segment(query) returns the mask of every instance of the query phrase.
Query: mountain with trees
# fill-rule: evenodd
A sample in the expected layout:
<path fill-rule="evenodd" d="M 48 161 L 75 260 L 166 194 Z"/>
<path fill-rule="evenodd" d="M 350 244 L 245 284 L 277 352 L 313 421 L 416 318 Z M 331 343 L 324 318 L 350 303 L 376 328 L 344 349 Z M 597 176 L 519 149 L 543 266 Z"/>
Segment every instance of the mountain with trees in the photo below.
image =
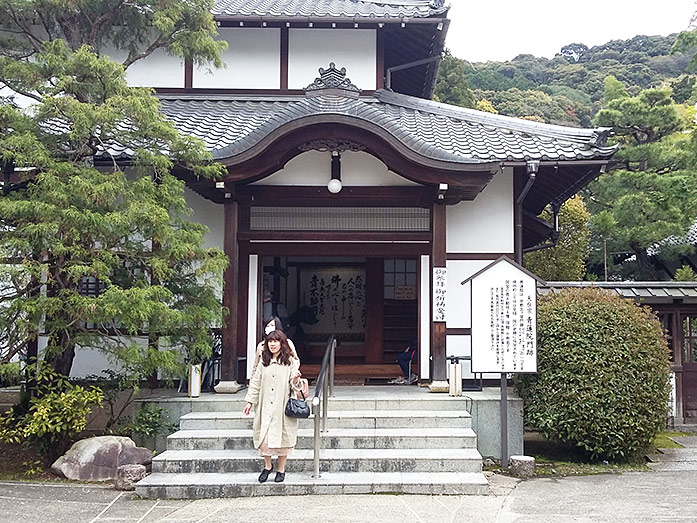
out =
<path fill-rule="evenodd" d="M 604 126 L 613 128 L 613 141 L 622 146 L 607 171 L 581 194 L 591 215 L 586 225 L 574 223 L 574 233 L 585 237 L 590 228 L 588 248 L 565 250 L 570 259 L 555 262 L 555 267 L 575 267 L 567 272 L 553 274 L 555 279 L 579 279 L 587 271 L 579 270 L 578 258 L 586 262 L 588 277 L 647 280 L 674 276 L 658 270 L 657 266 L 680 266 L 679 260 L 689 260 L 696 247 L 678 239 L 690 237 L 687 233 L 697 219 L 697 140 L 694 136 L 697 89 L 696 63 L 697 31 L 665 36 L 639 36 L 626 40 L 615 40 L 591 48 L 581 43 L 566 44 L 552 60 L 523 54 L 507 62 L 472 63 L 450 55 L 445 57 L 436 91 L 438 100 L 546 123 L 575 126 Z M 562 252 L 527 257 L 536 266 L 543 267 L 548 257 L 565 256 Z"/>

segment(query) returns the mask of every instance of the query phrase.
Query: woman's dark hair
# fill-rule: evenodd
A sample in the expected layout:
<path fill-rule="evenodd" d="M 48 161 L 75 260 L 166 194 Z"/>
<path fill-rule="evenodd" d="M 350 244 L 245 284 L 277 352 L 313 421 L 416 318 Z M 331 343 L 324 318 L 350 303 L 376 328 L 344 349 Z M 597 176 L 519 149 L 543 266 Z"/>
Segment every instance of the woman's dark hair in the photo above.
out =
<path fill-rule="evenodd" d="M 286 336 L 281 330 L 274 330 L 266 336 L 262 353 L 262 363 L 265 367 L 269 365 L 273 356 L 268 347 L 268 342 L 271 340 L 276 340 L 280 342 L 281 346 L 281 350 L 277 357 L 278 361 L 283 365 L 290 365 L 291 359 L 294 357 Z"/>
<path fill-rule="evenodd" d="M 264 326 L 264 328 L 272 322 L 274 326 L 274 330 L 278 330 L 283 331 L 283 326 L 281 321 L 277 316 L 273 316 Z"/>

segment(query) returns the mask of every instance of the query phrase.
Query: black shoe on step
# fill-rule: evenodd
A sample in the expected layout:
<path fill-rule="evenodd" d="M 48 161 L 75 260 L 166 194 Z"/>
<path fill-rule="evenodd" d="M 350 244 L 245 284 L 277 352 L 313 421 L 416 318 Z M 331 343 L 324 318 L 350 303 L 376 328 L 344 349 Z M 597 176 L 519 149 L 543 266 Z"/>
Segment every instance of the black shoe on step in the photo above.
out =
<path fill-rule="evenodd" d="M 283 472 L 277 472 L 274 479 L 274 482 L 279 483 L 283 482 L 285 478 L 285 473 Z"/>
<path fill-rule="evenodd" d="M 263 483 L 267 481 L 268 477 L 272 471 L 272 469 L 263 469 L 258 478 L 259 483 Z"/>

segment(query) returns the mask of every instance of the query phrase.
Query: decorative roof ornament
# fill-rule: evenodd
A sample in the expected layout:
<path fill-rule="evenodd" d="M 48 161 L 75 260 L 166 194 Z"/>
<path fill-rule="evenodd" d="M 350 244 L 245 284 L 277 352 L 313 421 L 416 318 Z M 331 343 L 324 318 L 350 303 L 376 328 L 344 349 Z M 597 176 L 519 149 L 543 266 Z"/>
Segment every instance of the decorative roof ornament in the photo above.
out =
<path fill-rule="evenodd" d="M 365 146 L 361 144 L 347 140 L 329 139 L 323 140 L 315 140 L 307 143 L 299 147 L 300 150 L 307 151 L 333 152 L 335 151 L 340 153 L 348 151 L 353 152 L 361 152 L 366 150 Z"/>
<path fill-rule="evenodd" d="M 331 62 L 328 69 L 319 68 L 320 77 L 316 78 L 313 83 L 304 89 L 307 94 L 328 89 L 338 89 L 352 93 L 356 95 L 360 94 L 361 90 L 346 77 L 346 68 L 337 69 L 334 62 Z"/>
<path fill-rule="evenodd" d="M 605 146 L 610 135 L 612 130 L 611 128 L 598 128 L 594 129 L 592 135 L 589 140 L 589 144 L 594 147 L 603 147 Z"/>

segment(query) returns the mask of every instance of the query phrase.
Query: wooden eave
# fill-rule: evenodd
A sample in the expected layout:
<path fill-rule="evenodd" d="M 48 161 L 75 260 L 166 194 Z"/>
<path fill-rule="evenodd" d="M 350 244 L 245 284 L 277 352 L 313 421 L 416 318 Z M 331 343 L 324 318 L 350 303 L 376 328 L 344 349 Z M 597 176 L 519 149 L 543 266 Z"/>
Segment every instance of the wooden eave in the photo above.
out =
<path fill-rule="evenodd" d="M 315 140 L 343 140 L 359 144 L 364 147 L 366 152 L 381 160 L 392 171 L 414 182 L 434 188 L 445 182 L 449 186 L 448 197 L 450 202 L 474 199 L 489 182 L 498 168 L 498 163 L 459 163 L 437 160 L 420 155 L 374 124 L 353 118 L 333 115 L 317 115 L 288 123 L 275 130 L 249 149 L 238 155 L 218 160 L 228 168 L 228 174 L 223 181 L 233 186 L 249 184 L 262 179 L 282 169 L 289 160 L 304 152 L 303 146 Z"/>

